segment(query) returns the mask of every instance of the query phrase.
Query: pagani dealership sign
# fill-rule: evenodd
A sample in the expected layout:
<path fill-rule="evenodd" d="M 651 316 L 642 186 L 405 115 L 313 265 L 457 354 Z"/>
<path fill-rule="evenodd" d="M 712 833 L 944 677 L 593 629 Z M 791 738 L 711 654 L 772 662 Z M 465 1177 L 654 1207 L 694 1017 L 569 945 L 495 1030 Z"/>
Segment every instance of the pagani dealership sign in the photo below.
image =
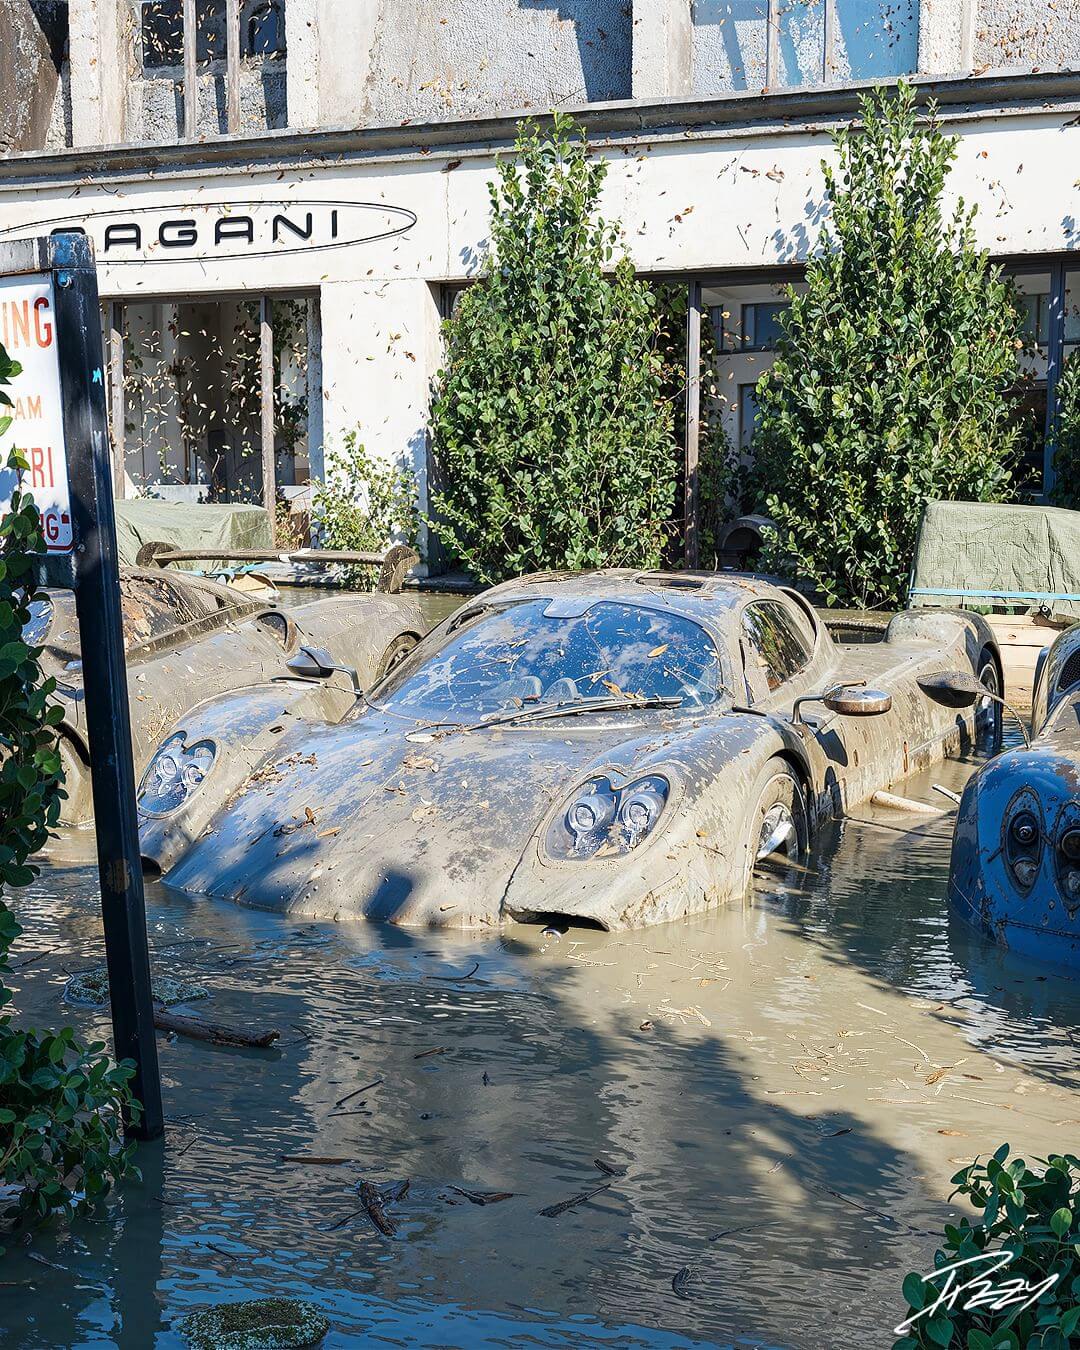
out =
<path fill-rule="evenodd" d="M 42 234 L 76 230 L 91 236 L 99 264 L 210 261 L 263 257 L 344 248 L 402 235 L 416 223 L 416 214 L 405 208 L 369 203 L 271 200 L 254 202 L 207 202 L 179 207 L 132 207 L 67 215 L 0 230 L 0 238 L 29 237 Z"/>

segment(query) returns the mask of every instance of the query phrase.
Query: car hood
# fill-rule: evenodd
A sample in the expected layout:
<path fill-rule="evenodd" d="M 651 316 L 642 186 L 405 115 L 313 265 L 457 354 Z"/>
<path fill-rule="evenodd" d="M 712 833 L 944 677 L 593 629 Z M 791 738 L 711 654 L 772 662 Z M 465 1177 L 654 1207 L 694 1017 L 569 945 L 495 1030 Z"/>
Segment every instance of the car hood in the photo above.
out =
<path fill-rule="evenodd" d="M 262 907 L 320 917 L 387 919 L 401 924 L 474 927 L 501 922 L 501 902 L 516 865 L 547 815 L 582 781 L 603 768 L 628 777 L 664 761 L 675 733 L 692 728 L 700 719 L 659 710 L 639 713 L 593 714 L 514 727 L 445 733 L 404 732 L 401 721 L 374 711 L 334 727 L 298 726 L 276 744 L 274 757 L 261 763 L 203 833 L 188 844 L 164 879 L 172 885 Z"/>

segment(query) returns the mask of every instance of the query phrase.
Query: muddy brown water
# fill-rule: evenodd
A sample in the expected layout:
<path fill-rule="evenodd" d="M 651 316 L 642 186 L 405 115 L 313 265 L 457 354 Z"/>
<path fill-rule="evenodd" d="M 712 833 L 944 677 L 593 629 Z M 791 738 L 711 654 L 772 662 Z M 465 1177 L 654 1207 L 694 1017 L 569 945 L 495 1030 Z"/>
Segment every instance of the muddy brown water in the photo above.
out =
<path fill-rule="evenodd" d="M 18 1347 L 182 1347 L 179 1319 L 205 1303 L 281 1294 L 313 1299 L 332 1322 L 326 1346 L 730 1346 L 823 1350 L 890 1345 L 904 1273 L 928 1268 L 949 1205 L 949 1178 L 965 1162 L 1006 1142 L 1032 1156 L 1075 1146 L 1080 1133 L 1080 984 L 1004 955 L 949 918 L 944 899 L 950 824 L 867 809 L 826 836 L 809 872 L 763 880 L 750 904 L 628 935 L 571 930 L 559 938 L 519 925 L 489 937 L 399 931 L 385 926 L 297 922 L 147 885 L 148 919 L 158 970 L 201 982 L 211 995 L 183 1012 L 283 1034 L 273 1051 L 228 1050 L 158 1037 L 169 1134 L 138 1152 L 144 1181 L 124 1184 L 91 1218 L 13 1241 L 0 1263 L 0 1341 Z M 84 1036 L 107 1037 L 107 1014 L 61 1002 L 67 976 L 103 959 L 88 837 L 57 841 L 38 882 L 17 901 L 25 934 L 13 952 L 16 1017 L 39 1026 L 70 1020 Z M 384 1237 L 361 1209 L 356 1184 L 408 1181 L 408 1196 L 386 1208 L 398 1232 Z M 932 780 L 959 787 L 971 766 L 954 762 L 908 784 L 909 795 L 936 801 Z M 539 1211 L 607 1183 L 607 1189 L 552 1219 Z M 498 1204 L 474 1205 L 459 1191 L 512 1193 Z M 349 1159 L 340 1167 L 282 1160 L 304 1154 Z M 605 1176 L 595 1158 L 627 1171 Z"/>

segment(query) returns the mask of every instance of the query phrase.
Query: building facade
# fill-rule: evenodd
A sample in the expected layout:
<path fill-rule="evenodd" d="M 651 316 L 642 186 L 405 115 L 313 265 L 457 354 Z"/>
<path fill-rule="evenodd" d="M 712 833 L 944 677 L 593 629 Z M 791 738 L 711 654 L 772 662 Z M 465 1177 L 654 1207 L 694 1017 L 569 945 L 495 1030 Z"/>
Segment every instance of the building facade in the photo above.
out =
<path fill-rule="evenodd" d="M 754 427 L 753 385 L 769 360 L 785 295 L 819 236 L 829 131 L 853 117 L 861 89 L 908 75 L 960 142 L 949 194 L 977 207 L 978 241 L 1017 276 L 1036 344 L 1034 382 L 1024 390 L 1033 491 L 1042 489 L 1047 394 L 1080 335 L 1080 185 L 1080 42 L 1079 0 L 591 0 L 213 0 L 0 0 L 0 115 L 0 239 L 78 227 L 93 237 L 99 262 L 118 491 L 247 500 L 264 497 L 263 453 L 270 444 L 280 489 L 322 474 L 326 454 L 353 432 L 373 453 L 410 463 L 425 489 L 429 390 L 440 363 L 440 319 L 483 260 L 494 159 L 511 145 L 519 116 L 559 107 L 575 112 L 609 167 L 604 202 L 641 274 L 688 288 L 690 318 L 711 326 L 711 342 L 688 331 L 688 351 L 710 353 L 688 388 L 687 441 L 692 441 L 702 398 L 717 399 L 731 439 L 749 447 Z"/>

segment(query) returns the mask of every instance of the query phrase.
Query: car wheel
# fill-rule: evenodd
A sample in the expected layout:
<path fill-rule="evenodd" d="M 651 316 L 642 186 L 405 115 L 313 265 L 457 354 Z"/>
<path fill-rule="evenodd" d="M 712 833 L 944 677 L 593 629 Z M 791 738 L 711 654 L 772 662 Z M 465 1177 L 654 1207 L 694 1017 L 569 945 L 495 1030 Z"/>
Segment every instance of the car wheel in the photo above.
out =
<path fill-rule="evenodd" d="M 977 744 L 995 748 L 1001 740 L 1003 723 L 1003 708 L 1001 704 L 990 698 L 980 698 L 975 708 L 975 734 Z M 1003 694 L 1002 683 L 996 662 L 988 649 L 984 649 L 980 657 L 977 677 L 990 692 L 999 696 Z"/>
<path fill-rule="evenodd" d="M 87 825 L 93 820 L 92 790 L 89 766 L 67 736 L 61 736 L 58 745 L 63 773 L 66 798 L 61 804 L 59 823 L 67 827 L 77 827 Z"/>
<path fill-rule="evenodd" d="M 402 662 L 417 645 L 417 638 L 411 634 L 402 634 L 385 651 L 379 665 L 376 677 L 376 681 L 381 681 L 386 675 Z"/>
<path fill-rule="evenodd" d="M 751 798 L 755 803 L 749 815 L 747 845 L 747 877 L 749 886 L 754 869 L 766 862 L 801 862 L 806 856 L 809 846 L 809 823 L 806 802 L 802 786 L 792 769 L 782 760 L 774 759 L 765 766 Z"/>

